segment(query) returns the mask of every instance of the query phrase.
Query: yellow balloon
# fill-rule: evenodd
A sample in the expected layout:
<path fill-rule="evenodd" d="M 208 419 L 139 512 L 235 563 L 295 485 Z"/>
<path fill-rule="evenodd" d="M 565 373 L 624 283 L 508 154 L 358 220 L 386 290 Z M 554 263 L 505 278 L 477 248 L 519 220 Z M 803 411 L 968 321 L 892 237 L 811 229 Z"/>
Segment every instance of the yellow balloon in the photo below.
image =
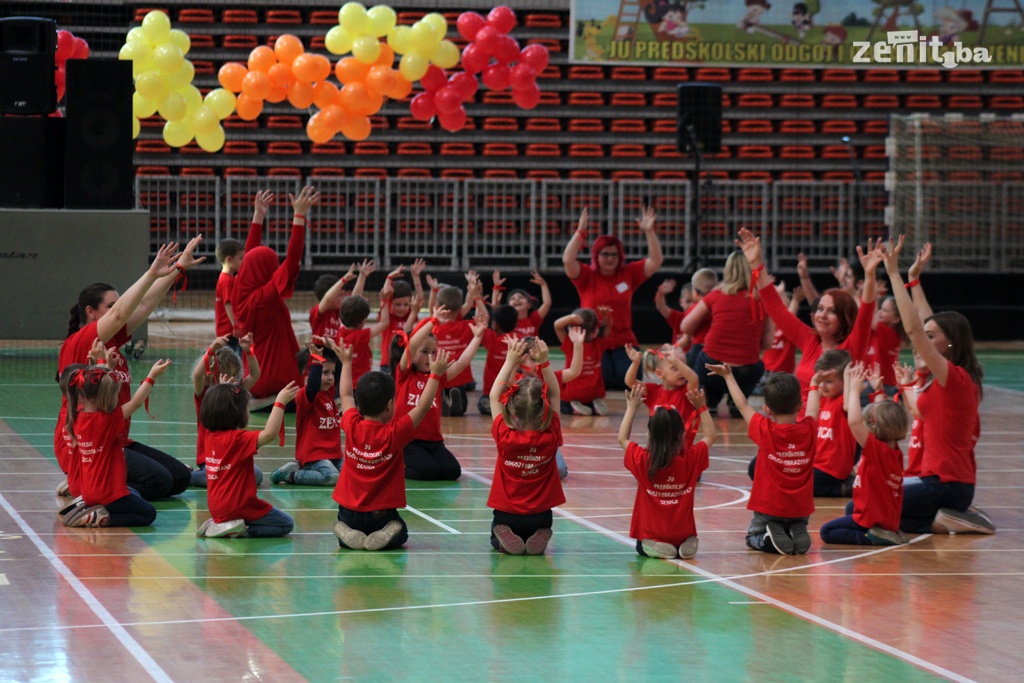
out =
<path fill-rule="evenodd" d="M 132 62 L 133 66 L 133 78 L 137 79 L 144 73 L 158 70 L 152 60 L 148 58 L 144 60 L 135 60 Z"/>
<path fill-rule="evenodd" d="M 130 29 L 126 36 L 126 43 L 135 42 L 141 42 L 151 45 L 149 39 L 146 35 L 141 26 Z"/>
<path fill-rule="evenodd" d="M 139 119 L 133 116 L 132 119 L 132 138 L 135 139 L 139 136 L 141 129 Z"/>
<path fill-rule="evenodd" d="M 442 38 L 447 34 L 448 26 L 446 20 L 442 14 L 434 12 L 426 15 L 420 20 L 431 26 L 437 36 Z"/>
<path fill-rule="evenodd" d="M 144 18 L 141 26 L 142 31 L 153 45 L 159 45 L 166 41 L 170 31 L 171 25 L 169 17 L 164 12 L 157 10 L 152 10 Z"/>
<path fill-rule="evenodd" d="M 388 34 L 388 46 L 393 50 L 396 55 L 403 55 L 413 48 L 408 42 L 412 36 L 412 29 L 407 26 L 395 26 Z"/>
<path fill-rule="evenodd" d="M 189 85 L 175 91 L 185 99 L 187 116 L 191 116 L 203 103 L 203 96 L 195 86 Z"/>
<path fill-rule="evenodd" d="M 429 24 L 421 20 L 414 25 L 411 29 L 409 40 L 410 49 L 429 55 L 440 41 L 442 36 L 435 32 L 434 28 Z"/>
<path fill-rule="evenodd" d="M 429 60 L 419 52 L 413 51 L 404 55 L 400 61 L 399 67 L 399 71 L 404 78 L 411 82 L 420 80 L 426 73 L 430 64 Z"/>
<path fill-rule="evenodd" d="M 236 105 L 236 98 L 234 94 L 223 88 L 218 88 L 209 92 L 206 96 L 204 103 L 215 111 L 219 119 L 223 120 L 233 113 Z"/>
<path fill-rule="evenodd" d="M 393 9 L 385 5 L 378 5 L 368 10 L 367 14 L 372 33 L 375 37 L 382 37 L 388 34 L 396 25 L 396 14 Z"/>
<path fill-rule="evenodd" d="M 157 110 L 157 106 L 155 102 L 148 98 L 144 97 L 139 93 L 135 91 L 132 98 L 133 115 L 138 118 L 147 118 L 153 115 Z"/>
<path fill-rule="evenodd" d="M 181 51 L 182 55 L 187 55 L 191 46 L 191 41 L 189 35 L 185 32 L 179 29 L 172 29 L 169 33 L 167 43 L 176 47 Z"/>
<path fill-rule="evenodd" d="M 342 26 L 338 25 L 331 28 L 328 32 L 325 38 L 325 45 L 329 52 L 336 55 L 340 55 L 345 54 L 352 50 L 353 44 L 353 36 Z"/>
<path fill-rule="evenodd" d="M 130 60 L 134 62 L 146 61 L 152 58 L 153 53 L 153 49 L 148 42 L 142 41 L 135 41 L 124 44 L 119 51 L 118 56 L 119 60 Z"/>
<path fill-rule="evenodd" d="M 194 65 L 188 60 L 184 60 L 178 70 L 173 73 L 164 73 L 167 80 L 169 90 L 173 91 L 192 83 L 195 73 Z"/>
<path fill-rule="evenodd" d="M 357 2 L 348 2 L 339 9 L 339 24 L 352 34 L 359 35 L 370 32 L 370 25 L 365 6 Z"/>
<path fill-rule="evenodd" d="M 160 70 L 166 74 L 174 73 L 180 68 L 184 60 L 182 52 L 176 47 L 168 43 L 164 43 L 153 49 L 153 61 Z"/>
<path fill-rule="evenodd" d="M 353 43 L 352 50 L 353 57 L 364 64 L 371 64 L 377 60 L 381 52 L 381 45 L 377 38 L 370 35 L 359 36 Z"/>
<path fill-rule="evenodd" d="M 218 126 L 220 120 L 215 111 L 207 105 L 203 104 L 191 115 L 191 123 L 193 131 L 197 133 L 211 131 Z"/>
<path fill-rule="evenodd" d="M 167 122 L 163 129 L 163 138 L 166 143 L 172 147 L 182 147 L 188 144 L 194 136 L 189 119 L 183 119 L 179 121 Z"/>
<path fill-rule="evenodd" d="M 159 105 L 168 94 L 168 90 L 165 77 L 159 71 L 148 71 L 139 75 L 135 82 L 136 90 L 142 96 L 155 102 Z"/>
<path fill-rule="evenodd" d="M 450 69 L 456 66 L 459 62 L 461 55 L 457 46 L 452 42 L 448 40 L 443 40 L 434 50 L 431 55 L 430 60 L 433 64 L 443 69 Z"/>
<path fill-rule="evenodd" d="M 204 151 L 212 153 L 220 150 L 223 146 L 225 142 L 225 133 L 222 127 L 218 124 L 212 130 L 201 133 L 197 132 L 195 137 L 197 143 Z"/>
<path fill-rule="evenodd" d="M 180 93 L 171 91 L 159 108 L 160 116 L 167 121 L 178 121 L 185 118 L 187 111 L 186 103 L 184 98 Z"/>

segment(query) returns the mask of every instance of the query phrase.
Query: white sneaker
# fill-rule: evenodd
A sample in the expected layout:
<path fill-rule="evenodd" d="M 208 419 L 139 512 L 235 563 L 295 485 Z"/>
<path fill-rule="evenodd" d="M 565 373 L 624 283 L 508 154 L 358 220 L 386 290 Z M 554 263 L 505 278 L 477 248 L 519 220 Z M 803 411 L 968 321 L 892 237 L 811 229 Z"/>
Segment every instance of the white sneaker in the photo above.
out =
<path fill-rule="evenodd" d="M 684 541 L 679 547 L 679 557 L 682 559 L 692 559 L 697 553 L 699 540 L 697 536 L 691 536 L 684 540 Z"/>
<path fill-rule="evenodd" d="M 570 404 L 574 415 L 590 416 L 594 413 L 589 407 L 578 401 L 571 401 Z"/>
<path fill-rule="evenodd" d="M 66 478 L 57 486 L 55 492 L 57 496 L 62 497 L 70 497 L 69 484 L 68 480 Z"/>
<path fill-rule="evenodd" d="M 649 539 L 642 539 L 641 544 L 643 551 L 645 555 L 652 558 L 669 559 L 673 559 L 677 557 L 678 549 L 670 543 Z"/>
<path fill-rule="evenodd" d="M 336 521 L 333 527 L 333 533 L 344 546 L 356 550 L 364 550 L 367 537 L 365 533 L 359 530 L 352 529 L 341 521 Z"/>
<path fill-rule="evenodd" d="M 948 508 L 939 508 L 933 523 L 932 533 L 975 534 L 981 534 L 990 535 L 995 533 L 994 524 L 983 514 L 970 510 L 963 512 Z"/>
<path fill-rule="evenodd" d="M 214 522 L 205 528 L 204 535 L 207 538 L 228 538 L 245 536 L 247 532 L 246 524 L 244 519 L 237 519 L 219 523 Z"/>
<path fill-rule="evenodd" d="M 592 405 L 594 406 L 594 413 L 597 415 L 606 415 L 610 414 L 609 407 L 603 399 L 597 398 L 592 401 Z"/>

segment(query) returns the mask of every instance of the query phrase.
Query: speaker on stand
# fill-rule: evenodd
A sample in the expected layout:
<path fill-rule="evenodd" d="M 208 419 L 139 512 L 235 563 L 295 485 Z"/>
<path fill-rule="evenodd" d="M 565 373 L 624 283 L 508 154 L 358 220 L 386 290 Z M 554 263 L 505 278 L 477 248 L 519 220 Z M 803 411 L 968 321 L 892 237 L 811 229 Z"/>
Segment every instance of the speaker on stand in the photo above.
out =
<path fill-rule="evenodd" d="M 0 114 L 49 114 L 55 111 L 57 102 L 55 80 L 56 23 L 52 20 L 32 17 L 8 17 L 0 20 Z"/>
<path fill-rule="evenodd" d="M 720 85 L 705 83 L 679 83 L 677 87 L 677 147 L 681 154 L 692 154 L 694 161 L 694 171 L 691 177 L 691 207 L 690 242 L 692 257 L 683 272 L 692 273 L 702 266 L 704 250 L 700 247 L 703 243 L 701 189 L 701 169 L 704 153 L 718 153 L 721 149 L 722 127 L 722 89 Z"/>
<path fill-rule="evenodd" d="M 132 96 L 134 88 L 131 61 L 92 58 L 67 61 L 66 88 L 67 152 L 66 157 L 66 206 L 70 209 L 106 209 L 121 210 L 134 208 L 132 164 Z"/>

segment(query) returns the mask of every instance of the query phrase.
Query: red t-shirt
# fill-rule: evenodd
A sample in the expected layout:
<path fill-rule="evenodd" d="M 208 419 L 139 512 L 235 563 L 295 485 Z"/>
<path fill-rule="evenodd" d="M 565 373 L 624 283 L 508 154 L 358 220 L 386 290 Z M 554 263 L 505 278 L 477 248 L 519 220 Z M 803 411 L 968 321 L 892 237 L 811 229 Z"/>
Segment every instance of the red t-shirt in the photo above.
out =
<path fill-rule="evenodd" d="M 796 349 L 794 345 L 783 333 L 781 329 L 776 327 L 770 348 L 764 351 L 762 358 L 767 372 L 783 372 L 792 374 L 796 366 L 795 353 Z"/>
<path fill-rule="evenodd" d="M 628 343 L 636 344 L 637 340 L 633 332 L 631 307 L 633 295 L 638 287 L 649 278 L 644 271 L 646 259 L 626 264 L 614 275 L 602 275 L 589 265 L 580 264 L 580 273 L 572 282 L 580 296 L 580 307 L 597 310 L 599 306 L 611 306 L 611 328 L 608 333 L 609 348 L 620 347 Z"/>
<path fill-rule="evenodd" d="M 921 469 L 924 450 L 923 446 L 924 424 L 919 417 L 913 418 L 910 434 L 910 438 L 907 449 L 907 465 L 904 472 L 905 477 L 921 476 Z"/>
<path fill-rule="evenodd" d="M 350 329 L 343 326 L 340 331 L 337 343 L 352 346 L 353 355 L 352 368 L 352 377 L 353 387 L 357 384 L 360 377 L 371 370 L 373 361 L 370 345 L 371 337 L 371 330 L 366 327 L 355 329 Z"/>
<path fill-rule="evenodd" d="M 646 391 L 644 400 L 652 415 L 657 407 L 662 406 L 676 409 L 679 413 L 685 424 L 694 412 L 694 408 L 685 395 L 688 388 L 686 384 L 676 389 L 666 389 L 663 384 L 649 382 L 645 382 Z"/>
<path fill-rule="evenodd" d="M 342 328 L 339 315 L 339 311 L 335 309 L 321 312 L 318 304 L 310 308 L 309 319 L 312 335 L 333 339 L 337 341 Z"/>
<path fill-rule="evenodd" d="M 701 474 L 709 466 L 709 451 L 706 443 L 702 441 L 683 450 L 672 459 L 668 466 L 658 471 L 652 481 L 648 476 L 650 452 L 632 441 L 625 450 L 624 465 L 633 475 L 638 484 L 634 502 L 629 536 L 638 540 L 652 539 L 678 546 L 688 538 L 697 534 L 693 513 L 695 487 Z"/>
<path fill-rule="evenodd" d="M 342 457 L 340 422 L 338 418 L 338 406 L 333 398 L 333 385 L 330 391 L 318 391 L 311 402 L 307 397 L 305 389 L 300 390 L 296 397 L 296 434 L 295 457 L 301 466 L 321 460 L 336 460 Z"/>
<path fill-rule="evenodd" d="M 488 507 L 511 514 L 530 515 L 548 511 L 566 501 L 559 477 L 555 459 L 556 452 L 562 440 L 560 419 L 557 409 L 553 409 L 550 423 L 545 431 L 518 431 L 508 426 L 500 414 L 493 419 L 491 432 L 497 447 L 497 455 L 490 493 L 487 503 Z"/>
<path fill-rule="evenodd" d="M 97 331 L 97 322 L 92 322 L 68 337 L 60 347 L 58 361 L 58 375 L 64 371 L 69 365 L 86 363 L 94 341 L 98 338 Z M 61 470 L 70 475 L 70 468 L 77 467 L 77 458 L 73 457 L 69 438 L 66 432 L 67 408 L 66 398 L 62 393 L 62 400 L 54 435 L 54 452 Z M 131 375 L 129 366 L 122 356 L 120 362 L 112 369 L 114 381 L 125 382 L 119 389 L 118 407 L 131 399 Z M 118 348 L 132 339 L 126 328 L 122 327 L 107 344 L 107 348 Z M 130 423 L 130 419 L 126 424 L 126 431 Z"/>
<path fill-rule="evenodd" d="M 342 428 L 346 436 L 345 462 L 341 470 L 333 495 L 334 502 L 357 513 L 405 507 L 406 495 L 404 479 L 404 448 L 414 439 L 414 430 L 411 418 L 407 415 L 396 417 L 391 423 L 383 423 L 363 418 L 356 408 L 346 410 L 342 417 Z"/>
<path fill-rule="evenodd" d="M 389 303 L 389 320 L 388 327 L 381 333 L 381 359 L 380 366 L 385 367 L 389 365 L 390 361 L 390 348 L 394 335 L 398 332 L 403 330 L 411 312 L 400 318 L 395 316 L 391 307 L 391 303 Z"/>
<path fill-rule="evenodd" d="M 473 333 L 468 320 L 458 319 L 447 322 L 437 322 L 433 328 L 433 333 L 437 341 L 437 349 L 448 351 L 451 355 L 453 362 L 457 361 L 473 339 Z M 447 384 L 449 386 L 458 387 L 474 381 L 471 366 L 467 366 L 465 370 Z"/>
<path fill-rule="evenodd" d="M 879 362 L 883 385 L 895 386 L 897 381 L 892 364 L 898 360 L 902 342 L 897 332 L 888 325 L 879 323 L 873 331 L 870 343 L 865 358 L 865 364 L 869 366 Z"/>
<path fill-rule="evenodd" d="M 259 431 L 239 429 L 209 432 L 206 439 L 207 447 L 206 467 L 208 486 L 207 496 L 209 509 L 214 521 L 218 523 L 240 518 L 249 523 L 264 516 L 273 509 L 271 505 L 258 497 L 254 469 L 254 456 L 257 451 Z"/>
<path fill-rule="evenodd" d="M 525 318 L 518 318 L 514 333 L 518 338 L 523 338 L 531 336 L 537 336 L 543 319 L 536 311 L 531 311 Z"/>
<path fill-rule="evenodd" d="M 481 340 L 481 345 L 487 350 L 487 354 L 484 367 L 483 382 L 483 391 L 485 395 L 489 394 L 495 380 L 506 360 L 508 351 L 508 346 L 504 340 L 509 335 L 496 333 L 490 329 L 486 329 Z"/>
<path fill-rule="evenodd" d="M 841 395 L 830 398 L 821 398 L 813 466 L 819 470 L 837 479 L 845 480 L 853 471 L 857 444 L 849 427 L 846 413 L 843 408 L 843 399 Z"/>
<path fill-rule="evenodd" d="M 127 469 L 124 452 L 128 431 L 121 409 L 117 408 L 110 413 L 96 412 L 81 412 L 77 415 L 74 426 L 77 443 L 76 452 L 80 461 L 80 494 L 87 505 L 105 505 L 130 494 L 127 484 Z"/>
<path fill-rule="evenodd" d="M 729 295 L 719 289 L 715 289 L 703 297 L 702 301 L 708 309 L 711 320 L 710 327 L 704 340 L 704 353 L 720 362 L 735 365 L 751 365 L 759 362 L 765 318 L 759 301 L 753 301 L 753 312 L 750 296 L 745 292 Z"/>
<path fill-rule="evenodd" d="M 682 335 L 680 326 L 685 317 L 686 312 L 677 310 L 670 310 L 669 314 L 665 319 L 671 330 L 671 342 L 674 346 Z M 686 346 L 683 350 L 689 350 L 690 346 L 692 346 L 692 338 L 691 340 L 691 344 Z"/>
<path fill-rule="evenodd" d="M 606 338 L 599 338 L 583 343 L 584 358 L 580 375 L 575 379 L 565 384 L 561 394 L 561 401 L 579 401 L 588 404 L 597 398 L 603 398 L 606 393 L 601 370 L 601 357 L 605 350 L 611 346 Z M 566 337 L 562 345 L 566 360 L 566 369 L 572 366 L 574 344 Z"/>
<path fill-rule="evenodd" d="M 411 367 L 403 370 L 400 362 L 397 368 L 396 387 L 395 418 L 407 415 L 418 404 L 429 378 L 429 374 L 420 372 Z M 441 389 L 451 385 L 443 375 L 431 406 L 424 418 L 415 429 L 413 439 L 438 442 L 443 442 L 443 436 L 441 432 Z"/>
<path fill-rule="evenodd" d="M 878 439 L 871 433 L 863 448 L 853 488 L 853 520 L 861 526 L 869 529 L 876 526 L 892 531 L 898 530 L 901 516 L 903 492 L 903 455 L 898 448 L 893 448 Z"/>
<path fill-rule="evenodd" d="M 230 273 L 222 271 L 219 275 L 215 288 L 215 333 L 217 337 L 234 334 L 234 328 L 228 315 L 226 305 L 231 303 L 231 295 L 234 283 L 234 275 Z"/>
<path fill-rule="evenodd" d="M 748 435 L 758 447 L 754 478 L 747 509 L 767 515 L 784 518 L 796 518 L 808 516 L 814 511 L 812 465 L 814 454 L 817 421 L 809 417 L 803 417 L 794 424 L 782 424 L 774 422 L 759 413 L 753 416 L 748 426 Z"/>
<path fill-rule="evenodd" d="M 965 369 L 948 362 L 947 382 L 943 388 L 937 380 L 930 381 L 917 397 L 917 408 L 923 422 L 923 443 L 927 445 L 923 452 L 921 476 L 938 475 L 941 482 L 957 482 L 975 484 L 976 480 L 975 444 L 980 436 L 980 423 L 978 409 L 980 399 L 978 389 Z"/>

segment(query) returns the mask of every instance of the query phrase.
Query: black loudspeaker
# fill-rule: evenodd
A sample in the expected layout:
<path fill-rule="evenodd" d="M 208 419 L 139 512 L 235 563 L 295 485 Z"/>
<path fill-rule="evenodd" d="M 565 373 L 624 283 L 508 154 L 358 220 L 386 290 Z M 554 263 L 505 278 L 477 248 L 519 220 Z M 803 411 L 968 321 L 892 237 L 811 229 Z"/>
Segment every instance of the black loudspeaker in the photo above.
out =
<path fill-rule="evenodd" d="M 61 118 L 34 116 L 28 117 L 0 116 L 0 207 L 17 208 L 64 208 L 65 120 Z"/>
<path fill-rule="evenodd" d="M 692 151 L 691 133 L 702 153 L 715 153 L 721 150 L 722 119 L 722 89 L 720 85 L 699 83 L 682 83 L 677 85 L 677 146 L 680 152 L 687 153 Z"/>
<path fill-rule="evenodd" d="M 31 17 L 11 17 L 0 20 L 0 114 L 48 114 L 56 110 L 55 63 L 56 37 L 56 24 L 53 20 Z"/>
<path fill-rule="evenodd" d="M 131 61 L 89 58 L 84 60 L 68 60 L 66 78 L 67 153 L 66 158 L 66 207 L 70 209 L 129 209 L 134 208 L 132 165 L 132 96 L 134 88 Z"/>

